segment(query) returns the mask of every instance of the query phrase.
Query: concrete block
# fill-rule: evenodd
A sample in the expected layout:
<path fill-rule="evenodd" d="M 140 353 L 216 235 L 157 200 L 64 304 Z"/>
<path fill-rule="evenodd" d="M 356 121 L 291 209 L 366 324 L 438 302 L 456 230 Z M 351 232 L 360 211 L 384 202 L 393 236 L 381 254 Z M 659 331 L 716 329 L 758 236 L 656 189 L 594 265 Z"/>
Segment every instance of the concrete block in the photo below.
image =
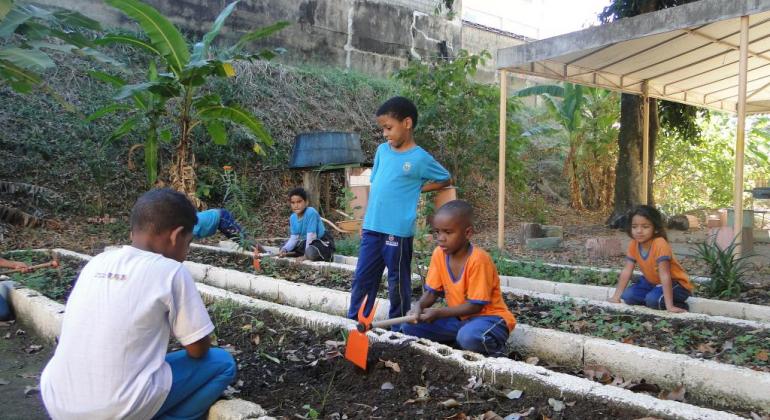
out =
<path fill-rule="evenodd" d="M 522 223 L 520 233 L 520 243 L 525 245 L 527 239 L 534 238 L 540 238 L 544 237 L 544 234 L 541 225 L 536 223 Z"/>
<path fill-rule="evenodd" d="M 614 291 L 614 289 L 602 286 L 587 285 L 568 283 L 556 283 L 554 294 L 568 296 L 578 298 L 583 298 L 600 301 L 605 301 Z"/>
<path fill-rule="evenodd" d="M 267 413 L 262 407 L 255 403 L 243 400 L 235 399 L 233 400 L 220 400 L 210 407 L 207 418 L 209 420 L 237 420 L 254 419 L 258 418 L 267 419 L 273 417 L 265 417 Z"/>
<path fill-rule="evenodd" d="M 648 382 L 657 384 L 662 387 L 675 387 L 681 383 L 684 373 L 684 363 L 691 359 L 687 356 L 668 353 L 603 339 L 590 338 L 585 341 L 584 348 L 584 365 L 600 365 L 610 370 L 613 374 L 622 376 L 625 380 L 640 380 L 644 379 Z"/>
<path fill-rule="evenodd" d="M 564 366 L 581 367 L 583 363 L 583 346 L 586 338 L 580 335 L 533 327 L 523 324 L 518 324 L 510 336 L 508 341 L 511 347 L 524 355 L 535 355 L 543 361 Z"/>
<path fill-rule="evenodd" d="M 564 234 L 563 233 L 563 228 L 562 226 L 550 225 L 543 225 L 542 227 L 543 233 L 545 237 L 554 237 L 563 238 Z"/>
<path fill-rule="evenodd" d="M 590 238 L 586 240 L 585 246 L 589 257 L 597 258 L 598 257 L 609 257 L 623 255 L 625 251 L 619 239 L 613 238 L 605 238 L 599 237 L 597 238 Z"/>
<path fill-rule="evenodd" d="M 544 250 L 557 249 L 561 247 L 562 243 L 562 238 L 556 237 L 546 237 L 544 238 L 530 238 L 525 240 L 526 248 L 533 250 Z"/>
<path fill-rule="evenodd" d="M 743 314 L 745 319 L 750 320 L 758 321 L 766 323 L 770 323 L 770 306 L 751 304 L 743 304 Z"/>
<path fill-rule="evenodd" d="M 690 311 L 692 312 L 736 318 L 744 318 L 744 303 L 708 299 L 693 297 L 689 297 L 687 302 L 690 307 Z"/>
<path fill-rule="evenodd" d="M 60 334 L 65 306 L 46 297 L 34 290 L 26 288 L 13 288 L 12 286 L 8 292 L 8 300 L 17 318 L 31 326 L 40 336 L 53 343 Z"/>
<path fill-rule="evenodd" d="M 770 411 L 770 374 L 749 369 L 711 361 L 692 359 L 688 358 L 684 365 L 684 377 L 683 382 L 689 393 L 697 394 L 700 401 L 707 400 L 714 401 L 721 405 L 747 407 L 752 407 L 758 411 Z"/>
<path fill-rule="evenodd" d="M 699 219 L 695 216 L 691 215 L 685 215 L 688 221 L 689 228 L 690 230 L 695 229 L 699 229 L 700 227 L 700 223 Z"/>
<path fill-rule="evenodd" d="M 507 287 L 532 291 L 546 293 L 555 293 L 555 288 L 557 283 L 551 281 L 532 279 L 523 277 L 509 276 L 500 276 L 501 287 Z"/>

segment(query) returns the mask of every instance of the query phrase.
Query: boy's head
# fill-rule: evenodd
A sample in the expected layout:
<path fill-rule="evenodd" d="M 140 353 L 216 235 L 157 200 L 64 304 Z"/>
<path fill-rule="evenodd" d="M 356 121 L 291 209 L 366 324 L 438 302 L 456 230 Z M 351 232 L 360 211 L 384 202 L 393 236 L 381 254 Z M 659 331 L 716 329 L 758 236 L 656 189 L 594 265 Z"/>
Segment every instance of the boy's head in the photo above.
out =
<path fill-rule="evenodd" d="M 388 100 L 380 106 L 376 113 L 377 121 L 379 125 L 383 130 L 383 135 L 394 149 L 400 149 L 405 146 L 409 146 L 413 141 L 412 134 L 418 120 L 418 114 L 417 109 L 413 102 L 404 97 L 396 96 Z"/>
<path fill-rule="evenodd" d="M 171 189 L 166 188 L 151 190 L 141 195 L 132 208 L 130 220 L 132 245 L 140 249 L 158 253 L 181 262 L 186 258 L 192 238 L 193 228 L 197 222 L 197 212 L 195 208 L 185 195 Z"/>
<path fill-rule="evenodd" d="M 472 206 L 467 202 L 463 200 L 454 200 L 445 204 L 436 211 L 433 220 L 433 226 L 435 230 L 438 245 L 446 253 L 450 255 L 467 247 L 473 232 L 473 220 L 474 214 Z"/>
<path fill-rule="evenodd" d="M 300 187 L 297 187 L 290 191 L 289 196 L 290 201 L 290 205 L 292 212 L 299 216 L 303 215 L 305 210 L 308 206 L 308 195 L 305 189 Z"/>

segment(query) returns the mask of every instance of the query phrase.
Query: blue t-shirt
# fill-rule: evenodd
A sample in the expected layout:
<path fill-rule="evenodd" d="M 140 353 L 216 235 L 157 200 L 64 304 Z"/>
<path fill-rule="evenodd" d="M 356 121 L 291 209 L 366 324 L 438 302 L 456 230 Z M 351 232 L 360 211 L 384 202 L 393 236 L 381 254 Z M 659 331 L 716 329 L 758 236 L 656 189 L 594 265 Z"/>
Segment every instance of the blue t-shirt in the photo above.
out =
<path fill-rule="evenodd" d="M 417 207 L 422 186 L 428 181 L 447 181 L 450 177 L 449 172 L 421 147 L 417 146 L 403 152 L 394 151 L 387 142 L 380 145 L 377 150 L 371 177 L 371 185 L 370 194 L 363 225 L 364 229 L 402 237 L 410 237 L 414 235 L 414 228 Z"/>
<path fill-rule="evenodd" d="M 201 212 L 197 212 L 197 216 L 198 220 L 193 229 L 193 236 L 198 239 L 210 236 L 216 233 L 220 220 L 220 209 L 212 209 Z"/>
<path fill-rule="evenodd" d="M 325 228 L 318 212 L 312 207 L 307 207 L 305 210 L 301 219 L 299 219 L 295 213 L 292 213 L 289 220 L 290 228 L 290 235 L 298 235 L 300 239 L 306 239 L 307 233 L 315 233 L 317 238 L 320 239 L 325 233 Z"/>

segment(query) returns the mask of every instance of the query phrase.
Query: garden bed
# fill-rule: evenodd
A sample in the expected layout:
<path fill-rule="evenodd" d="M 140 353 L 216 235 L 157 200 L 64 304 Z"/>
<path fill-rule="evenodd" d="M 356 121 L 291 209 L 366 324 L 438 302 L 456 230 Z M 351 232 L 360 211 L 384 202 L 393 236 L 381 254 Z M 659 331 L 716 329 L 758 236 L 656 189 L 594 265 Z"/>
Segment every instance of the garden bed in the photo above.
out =
<path fill-rule="evenodd" d="M 599 308 L 589 305 L 578 305 L 570 300 L 559 302 L 505 293 L 504 298 L 519 322 L 538 327 L 602 338 L 707 360 L 713 360 L 762 371 L 770 372 L 770 364 L 767 357 L 770 352 L 770 331 L 719 323 L 623 312 Z M 262 269 L 259 274 L 336 290 L 349 291 L 353 273 L 342 270 L 325 269 L 319 270 L 308 266 L 267 258 L 262 258 Z M 192 250 L 188 259 L 225 268 L 253 272 L 250 257 L 235 254 L 211 252 L 203 250 Z M 415 299 L 422 293 L 418 289 L 412 292 Z M 384 286 L 380 291 L 381 296 L 386 295 Z"/>
<path fill-rule="evenodd" d="M 26 287 L 33 289 L 58 302 L 65 303 L 74 285 L 81 270 L 88 261 L 64 255 L 59 255 L 59 268 L 41 268 L 28 273 L 13 273 L 8 275 L 10 279 Z M 30 265 L 45 263 L 52 260 L 51 253 L 39 251 L 17 251 L 0 255 L 4 258 L 24 262 Z"/>
<path fill-rule="evenodd" d="M 427 418 L 464 419 L 474 416 L 493 419 L 492 412 L 502 417 L 517 413 L 528 414 L 530 418 L 569 418 L 590 419 L 643 417 L 645 413 L 614 407 L 610 404 L 545 392 L 537 393 L 524 391 L 518 398 L 508 398 L 514 390 L 487 384 L 465 373 L 449 363 L 439 361 L 407 346 L 396 346 L 386 343 L 372 343 L 369 354 L 369 370 L 365 372 L 355 367 L 344 358 L 344 334 L 342 330 L 315 332 L 299 324 L 264 311 L 242 307 L 225 300 L 208 306 L 217 327 L 216 337 L 219 344 L 234 353 L 239 365 L 238 397 L 259 403 L 271 416 L 290 418 Z"/>

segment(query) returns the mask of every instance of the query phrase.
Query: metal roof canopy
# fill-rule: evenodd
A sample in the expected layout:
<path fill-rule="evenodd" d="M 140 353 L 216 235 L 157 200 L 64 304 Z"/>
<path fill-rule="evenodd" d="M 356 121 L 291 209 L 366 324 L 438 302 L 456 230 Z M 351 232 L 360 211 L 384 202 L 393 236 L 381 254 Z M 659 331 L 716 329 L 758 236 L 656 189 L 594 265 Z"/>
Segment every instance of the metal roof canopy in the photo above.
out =
<path fill-rule="evenodd" d="M 506 118 L 507 72 L 531 75 L 640 95 L 644 98 L 642 194 L 646 201 L 649 154 L 649 97 L 656 98 L 738 114 L 734 195 L 734 230 L 737 244 L 742 241 L 743 173 L 745 114 L 770 113 L 770 0 L 701 0 L 688 4 L 648 13 L 571 33 L 499 50 L 497 54 L 497 67 L 501 72 L 500 82 L 501 94 L 500 112 L 498 218 L 498 246 L 502 248 L 504 243 L 505 149 L 506 144 L 505 123 Z M 739 245 L 735 251 L 740 255 L 741 249 Z"/>
<path fill-rule="evenodd" d="M 499 50 L 497 54 L 497 69 L 643 95 L 643 82 L 647 81 L 651 97 L 729 112 L 737 113 L 740 16 L 749 16 L 749 40 L 747 114 L 770 112 L 770 0 L 702 0 L 693 3 L 652 12 L 567 34 Z"/>

